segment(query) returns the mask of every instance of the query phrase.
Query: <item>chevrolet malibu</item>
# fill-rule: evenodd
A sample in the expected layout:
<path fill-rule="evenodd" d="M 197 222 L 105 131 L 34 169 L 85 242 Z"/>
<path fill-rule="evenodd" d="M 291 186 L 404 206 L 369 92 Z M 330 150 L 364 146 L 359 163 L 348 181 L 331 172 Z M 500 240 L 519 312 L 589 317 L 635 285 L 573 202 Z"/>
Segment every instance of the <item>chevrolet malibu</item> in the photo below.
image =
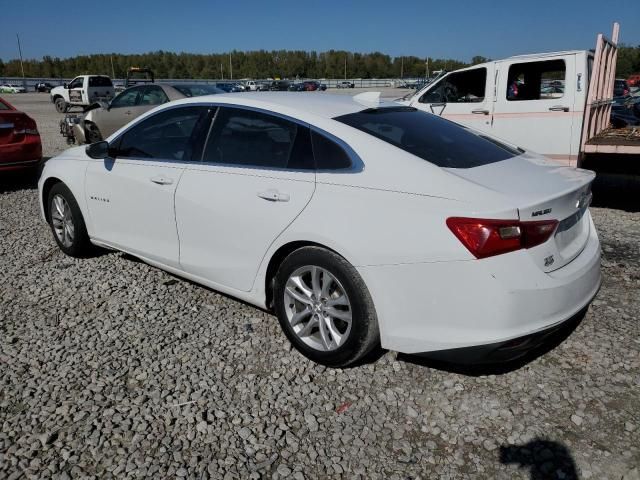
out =
<path fill-rule="evenodd" d="M 561 327 L 587 307 L 600 286 L 600 246 L 588 207 L 594 173 L 564 166 L 414 108 L 383 102 L 371 92 L 353 97 L 306 94 L 268 93 L 258 96 L 219 95 L 186 99 L 159 106 L 111 135 L 106 141 L 70 149 L 46 163 L 39 185 L 42 212 L 60 249 L 70 256 L 87 256 L 93 245 L 126 252 L 154 266 L 276 313 L 285 335 L 302 354 L 321 364 L 339 367 L 355 363 L 376 346 L 407 353 L 450 353 L 454 357 L 479 358 L 527 344 Z"/>

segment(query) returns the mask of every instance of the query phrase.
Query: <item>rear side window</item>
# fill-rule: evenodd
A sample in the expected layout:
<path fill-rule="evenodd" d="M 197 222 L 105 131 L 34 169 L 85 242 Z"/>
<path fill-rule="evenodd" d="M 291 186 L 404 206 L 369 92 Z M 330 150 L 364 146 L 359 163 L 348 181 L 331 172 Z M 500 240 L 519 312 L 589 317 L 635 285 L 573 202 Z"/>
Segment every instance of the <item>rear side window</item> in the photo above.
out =
<path fill-rule="evenodd" d="M 514 64 L 509 67 L 506 97 L 508 101 L 540 100 L 562 98 L 564 94 L 566 71 L 566 66 L 564 60 L 549 60 L 547 61 L 541 61 L 520 63 Z"/>
<path fill-rule="evenodd" d="M 286 119 L 265 113 L 235 108 L 221 108 L 215 118 L 203 156 L 203 161 L 231 165 L 267 168 L 314 169 L 309 129 Z"/>
<path fill-rule="evenodd" d="M 351 167 L 351 161 L 348 155 L 343 148 L 336 143 L 325 136 L 316 132 L 312 132 L 313 149 L 316 165 L 318 170 L 331 170 L 346 169 Z"/>
<path fill-rule="evenodd" d="M 454 123 L 410 107 L 393 107 L 366 110 L 356 113 L 335 117 L 336 120 L 358 129 L 438 166 L 449 168 L 472 168 L 504 160 L 522 153 L 494 140 L 490 140 Z"/>
<path fill-rule="evenodd" d="M 209 110 L 205 107 L 182 107 L 165 110 L 152 116 L 135 125 L 125 132 L 118 148 L 118 156 L 126 157 L 191 161 L 192 145 L 192 135 L 200 117 Z"/>
<path fill-rule="evenodd" d="M 89 87 L 112 87 L 113 85 L 110 79 L 111 78 L 101 76 L 99 77 L 89 77 Z"/>

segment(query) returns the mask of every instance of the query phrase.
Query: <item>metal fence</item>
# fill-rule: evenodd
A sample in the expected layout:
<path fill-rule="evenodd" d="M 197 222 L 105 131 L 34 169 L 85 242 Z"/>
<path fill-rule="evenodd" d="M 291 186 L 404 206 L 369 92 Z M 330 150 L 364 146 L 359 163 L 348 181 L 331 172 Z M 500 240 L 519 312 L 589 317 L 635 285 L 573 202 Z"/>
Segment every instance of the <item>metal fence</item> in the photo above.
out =
<path fill-rule="evenodd" d="M 423 81 L 425 78 L 408 78 L 364 79 L 360 78 L 346 79 L 307 79 L 297 78 L 295 79 L 284 79 L 293 82 L 299 82 L 307 80 L 316 80 L 324 84 L 329 88 L 337 88 L 339 84 L 346 81 L 351 83 L 357 88 L 394 87 L 402 87 L 408 82 Z M 32 78 L 10 77 L 0 77 L 0 85 L 9 84 L 16 84 L 24 87 L 29 91 L 34 91 L 36 84 L 43 82 L 49 83 L 55 86 L 70 82 L 73 78 Z M 241 83 L 249 79 L 161 79 L 157 78 L 155 83 L 199 83 L 210 84 L 220 82 L 234 82 Z M 116 78 L 112 80 L 115 85 L 124 85 L 125 78 Z M 273 81 L 273 79 L 255 79 L 255 81 Z"/>

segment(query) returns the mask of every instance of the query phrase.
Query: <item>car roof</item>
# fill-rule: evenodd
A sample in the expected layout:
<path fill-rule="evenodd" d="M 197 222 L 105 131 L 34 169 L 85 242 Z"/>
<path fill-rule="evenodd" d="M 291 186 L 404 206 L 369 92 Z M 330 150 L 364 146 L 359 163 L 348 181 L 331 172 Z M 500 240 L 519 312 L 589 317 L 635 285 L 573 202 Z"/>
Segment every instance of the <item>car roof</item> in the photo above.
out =
<path fill-rule="evenodd" d="M 311 92 L 261 92 L 250 96 L 245 93 L 235 94 L 220 94 L 195 97 L 180 101 L 180 103 L 197 103 L 205 101 L 234 104 L 258 108 L 278 112 L 285 110 L 290 114 L 299 114 L 303 116 L 310 114 L 326 118 L 332 118 L 364 110 L 368 106 L 358 102 L 351 95 L 340 95 Z"/>

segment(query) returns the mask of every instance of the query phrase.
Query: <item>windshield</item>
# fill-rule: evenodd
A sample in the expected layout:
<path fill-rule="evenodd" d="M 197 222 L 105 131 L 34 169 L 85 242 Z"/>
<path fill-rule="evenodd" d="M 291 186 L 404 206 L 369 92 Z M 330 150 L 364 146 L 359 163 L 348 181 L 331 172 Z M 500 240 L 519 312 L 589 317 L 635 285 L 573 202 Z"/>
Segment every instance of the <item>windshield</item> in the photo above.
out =
<path fill-rule="evenodd" d="M 193 97 L 214 94 L 225 93 L 224 91 L 212 85 L 204 84 L 185 84 L 181 85 L 172 85 L 174 88 L 187 97 Z"/>
<path fill-rule="evenodd" d="M 360 112 L 336 117 L 336 120 L 360 130 L 440 167 L 451 168 L 472 168 L 504 160 L 521 154 L 522 152 L 494 140 L 477 134 L 466 128 L 432 114 L 420 111 L 411 107 L 371 108 Z"/>

